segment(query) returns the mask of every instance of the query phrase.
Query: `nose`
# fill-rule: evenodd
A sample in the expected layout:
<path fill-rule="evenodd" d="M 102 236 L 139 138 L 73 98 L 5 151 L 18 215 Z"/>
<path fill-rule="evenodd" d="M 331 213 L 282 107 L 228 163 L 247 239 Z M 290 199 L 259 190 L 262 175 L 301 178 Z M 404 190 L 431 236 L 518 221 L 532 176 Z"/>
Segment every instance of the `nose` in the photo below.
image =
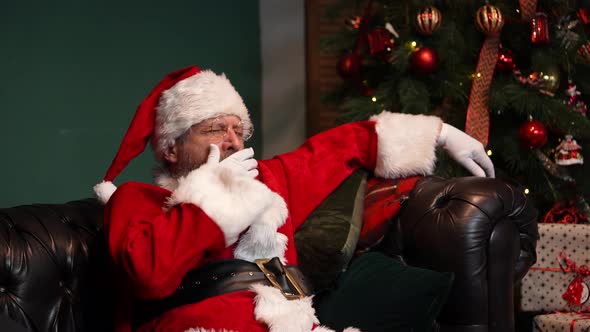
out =
<path fill-rule="evenodd" d="M 225 136 L 222 144 L 222 148 L 225 150 L 231 149 L 236 150 L 240 150 L 244 148 L 244 143 L 242 138 L 238 135 L 236 133 L 232 127 L 228 127 L 227 132 Z"/>

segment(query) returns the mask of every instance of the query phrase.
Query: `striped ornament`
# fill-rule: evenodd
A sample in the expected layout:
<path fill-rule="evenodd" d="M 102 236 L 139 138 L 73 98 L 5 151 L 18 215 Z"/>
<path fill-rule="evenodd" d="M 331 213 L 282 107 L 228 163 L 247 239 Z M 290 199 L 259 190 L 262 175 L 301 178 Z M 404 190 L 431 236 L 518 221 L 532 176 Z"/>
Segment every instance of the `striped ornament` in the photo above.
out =
<path fill-rule="evenodd" d="M 418 13 L 416 16 L 416 24 L 418 31 L 422 34 L 427 35 L 431 35 L 435 31 L 436 31 L 441 24 L 442 20 L 442 15 L 440 11 L 435 7 L 431 6 L 427 6 L 418 11 Z"/>
<path fill-rule="evenodd" d="M 487 36 L 493 36 L 499 34 L 504 24 L 504 19 L 501 12 L 497 7 L 489 5 L 483 5 L 476 13 L 475 20 L 477 28 L 481 31 Z"/>

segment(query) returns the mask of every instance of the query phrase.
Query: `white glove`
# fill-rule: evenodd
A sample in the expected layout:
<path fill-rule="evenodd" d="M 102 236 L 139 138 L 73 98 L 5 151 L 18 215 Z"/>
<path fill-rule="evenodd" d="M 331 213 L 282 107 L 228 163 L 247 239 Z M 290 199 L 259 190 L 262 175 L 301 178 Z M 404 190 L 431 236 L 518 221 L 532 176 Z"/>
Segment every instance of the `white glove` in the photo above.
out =
<path fill-rule="evenodd" d="M 221 167 L 231 170 L 235 175 L 242 176 L 247 176 L 251 178 L 256 178 L 259 173 L 257 169 L 257 162 L 254 158 L 253 160 L 254 152 L 252 148 L 243 149 L 231 155 L 220 162 L 220 151 L 218 145 L 210 144 L 210 150 L 207 161 L 207 164 L 217 164 Z"/>
<path fill-rule="evenodd" d="M 473 175 L 483 177 L 487 176 L 493 178 L 495 174 L 493 163 L 487 155 L 482 144 L 482 143 L 460 130 L 450 125 L 443 123 L 441 131 L 437 140 L 437 144 L 445 149 L 451 157 L 473 174 Z"/>

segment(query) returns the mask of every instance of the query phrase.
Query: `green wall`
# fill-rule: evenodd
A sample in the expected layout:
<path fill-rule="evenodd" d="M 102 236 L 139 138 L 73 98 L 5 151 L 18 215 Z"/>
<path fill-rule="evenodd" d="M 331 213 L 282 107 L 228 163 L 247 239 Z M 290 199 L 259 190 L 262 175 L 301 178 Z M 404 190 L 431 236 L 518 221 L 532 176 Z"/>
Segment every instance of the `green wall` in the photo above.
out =
<path fill-rule="evenodd" d="M 138 104 L 164 75 L 176 69 L 192 64 L 219 72 L 225 72 L 246 102 L 256 127 L 260 124 L 260 50 L 258 0 L 174 1 L 37 1 L 5 1 L 0 4 L 0 173 L 3 177 L 0 189 L 0 207 L 33 203 L 58 203 L 92 196 L 92 186 L 102 179 L 114 155 Z M 151 173 L 155 163 L 151 152 L 148 148 L 145 153 L 131 163 L 115 182 L 119 184 L 129 179 L 151 182 Z M 258 149 L 261 137 L 258 130 L 251 145 Z"/>

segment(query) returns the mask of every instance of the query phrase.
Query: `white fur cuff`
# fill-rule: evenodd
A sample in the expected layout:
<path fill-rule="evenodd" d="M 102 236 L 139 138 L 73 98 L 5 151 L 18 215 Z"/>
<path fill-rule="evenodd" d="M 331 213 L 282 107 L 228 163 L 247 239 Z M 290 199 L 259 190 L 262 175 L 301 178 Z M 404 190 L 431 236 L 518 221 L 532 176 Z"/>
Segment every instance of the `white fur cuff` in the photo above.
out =
<path fill-rule="evenodd" d="M 437 140 L 442 124 L 442 120 L 434 116 L 417 115 L 383 112 L 369 119 L 376 122 L 375 126 L 378 138 L 377 163 L 375 173 L 378 177 L 389 178 L 394 178 L 422 174 L 431 174 L 435 165 Z"/>
<path fill-rule="evenodd" d="M 187 176 L 178 179 L 178 186 L 173 192 L 167 203 L 171 206 L 181 203 L 191 203 L 200 207 L 220 228 L 224 234 L 227 247 L 236 242 L 240 233 L 263 215 L 261 214 L 272 205 L 275 195 L 265 184 L 246 176 L 237 176 L 230 170 L 214 165 L 205 164 L 199 168 L 190 172 Z"/>
<path fill-rule="evenodd" d="M 278 289 L 270 286 L 255 284 L 250 288 L 256 293 L 255 302 L 255 316 L 257 321 L 267 324 L 270 332 L 304 332 L 311 331 L 314 324 L 320 323 L 315 315 L 315 310 L 312 305 L 312 297 L 306 297 L 295 300 L 287 300 Z"/>
<path fill-rule="evenodd" d="M 336 332 L 328 327 L 319 325 L 313 328 L 314 325 L 318 325 L 319 321 L 315 314 L 315 310 L 312 305 L 312 296 L 294 300 L 287 300 L 278 289 L 270 286 L 255 284 L 250 289 L 256 293 L 255 302 L 255 314 L 256 320 L 267 324 L 270 332 Z M 360 330 L 353 327 L 348 327 L 342 332 L 361 332 Z"/>
<path fill-rule="evenodd" d="M 259 258 L 264 258 L 279 257 L 283 264 L 286 264 L 285 252 L 287 247 L 287 236 L 276 231 L 285 223 L 288 215 L 286 204 L 282 197 L 273 192 L 273 204 L 262 214 L 261 218 L 255 221 L 244 235 L 240 239 L 234 253 L 235 258 L 246 260 L 252 262 Z"/>

